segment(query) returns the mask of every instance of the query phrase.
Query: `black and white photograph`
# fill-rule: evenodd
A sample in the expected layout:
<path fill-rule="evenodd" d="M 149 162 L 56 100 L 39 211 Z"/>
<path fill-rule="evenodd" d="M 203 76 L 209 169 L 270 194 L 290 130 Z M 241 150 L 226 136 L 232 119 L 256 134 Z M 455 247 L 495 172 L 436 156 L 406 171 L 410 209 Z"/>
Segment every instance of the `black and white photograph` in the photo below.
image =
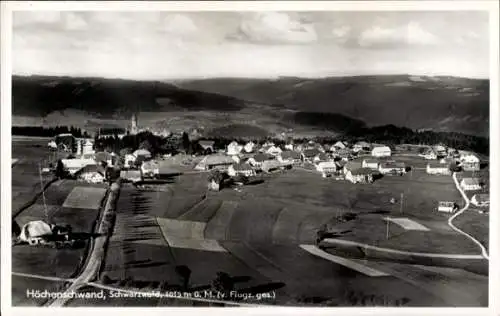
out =
<path fill-rule="evenodd" d="M 11 31 L 2 41 L 2 53 L 9 47 L 8 84 L 2 98 L 2 209 L 2 254 L 10 258 L 7 266 L 2 258 L 2 296 L 2 306 L 21 307 L 351 307 L 461 307 L 486 308 L 493 307 L 491 250 L 490 225 L 490 195 L 497 189 L 490 137 L 499 137 L 491 90 L 498 90 L 497 64 L 492 64 L 492 45 L 498 45 L 498 29 L 492 29 L 496 1 L 477 2 L 477 9 L 447 2 L 448 9 L 432 10 L 432 4 L 394 7 L 351 1 L 352 9 L 326 1 L 308 8 L 307 2 L 268 6 L 256 4 L 255 8 L 221 2 L 206 5 L 155 3 L 149 8 L 138 3 L 136 9 L 117 3 L 92 7 L 37 4 L 16 9 L 16 2 L 7 2 Z"/>

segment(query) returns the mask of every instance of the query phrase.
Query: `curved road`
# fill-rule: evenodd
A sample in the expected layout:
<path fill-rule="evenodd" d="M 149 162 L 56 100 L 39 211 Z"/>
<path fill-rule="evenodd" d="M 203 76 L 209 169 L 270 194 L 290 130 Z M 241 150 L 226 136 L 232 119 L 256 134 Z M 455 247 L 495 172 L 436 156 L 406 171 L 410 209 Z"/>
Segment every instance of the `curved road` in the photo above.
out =
<path fill-rule="evenodd" d="M 475 243 L 480 247 L 482 254 L 482 255 L 485 259 L 489 260 L 489 256 L 486 249 L 480 242 L 470 235 L 461 230 L 452 224 L 453 220 L 464 212 L 468 209 L 470 205 L 470 201 L 464 191 L 460 186 L 456 176 L 456 175 L 455 171 L 452 176 L 458 191 L 460 192 L 462 196 L 466 203 L 464 207 L 448 219 L 448 225 L 455 231 L 465 236 Z"/>

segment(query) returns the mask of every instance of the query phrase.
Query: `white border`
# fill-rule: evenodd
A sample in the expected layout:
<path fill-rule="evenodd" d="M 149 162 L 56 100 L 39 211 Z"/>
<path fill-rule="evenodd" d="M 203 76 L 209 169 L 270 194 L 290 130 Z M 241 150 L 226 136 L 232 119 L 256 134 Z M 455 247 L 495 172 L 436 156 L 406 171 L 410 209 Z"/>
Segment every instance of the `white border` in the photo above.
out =
<path fill-rule="evenodd" d="M 499 315 L 500 281 L 499 264 L 498 260 L 500 243 L 498 231 L 500 224 L 498 210 L 500 199 L 494 192 L 500 192 L 498 163 L 500 157 L 498 151 L 500 147 L 499 138 L 500 133 L 498 88 L 499 54 L 498 34 L 499 26 L 498 1 L 488 1 L 309 1 L 263 1 L 255 2 L 249 1 L 225 2 L 201 1 L 174 1 L 170 2 L 124 1 L 81 2 L 65 1 L 58 2 L 8 1 L 1 1 L 1 108 L 1 209 L 1 242 L 2 246 L 1 267 L 1 300 L 2 314 L 9 315 L 14 314 L 43 316 L 69 312 L 74 315 L 88 315 L 89 309 L 82 308 L 61 309 L 35 308 L 11 308 L 11 259 L 10 255 L 11 233 L 11 218 L 10 214 L 11 202 L 11 85 L 11 51 L 10 47 L 12 31 L 11 13 L 18 10 L 67 11 L 86 11 L 90 10 L 109 11 L 272 11 L 317 11 L 321 10 L 342 11 L 440 11 L 485 10 L 490 12 L 490 157 L 491 182 L 490 248 L 489 308 L 309 308 L 230 308 L 219 309 L 195 308 L 184 308 L 180 309 L 168 308 L 92 308 L 92 312 L 122 315 L 135 315 L 139 312 L 144 313 L 162 315 L 173 312 L 181 314 L 189 313 L 194 314 L 204 313 L 214 315 L 231 313 L 269 315 L 281 314 L 296 315 L 371 315 L 375 314 L 392 315 L 429 315 L 433 314 L 446 315 Z"/>

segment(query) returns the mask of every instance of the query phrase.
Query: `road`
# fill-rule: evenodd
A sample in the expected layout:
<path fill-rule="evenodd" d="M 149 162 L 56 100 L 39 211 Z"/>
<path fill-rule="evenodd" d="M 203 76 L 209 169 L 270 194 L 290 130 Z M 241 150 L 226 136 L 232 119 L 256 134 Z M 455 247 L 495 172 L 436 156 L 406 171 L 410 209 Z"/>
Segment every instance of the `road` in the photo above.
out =
<path fill-rule="evenodd" d="M 109 238 L 107 230 L 106 232 L 104 226 L 105 217 L 108 212 L 112 211 L 113 207 L 112 196 L 118 192 L 112 190 L 108 196 L 104 210 L 99 222 L 97 232 L 99 236 L 94 238 L 91 247 L 91 252 L 89 256 L 84 269 L 80 275 L 74 280 L 70 287 L 67 288 L 65 292 L 66 295 L 62 295 L 51 303 L 48 305 L 51 307 L 59 307 L 64 306 L 70 297 L 69 293 L 75 292 L 80 288 L 84 286 L 95 278 L 101 266 L 101 264 L 105 254 L 105 246 L 108 238 Z"/>
<path fill-rule="evenodd" d="M 448 225 L 455 231 L 465 236 L 475 243 L 480 247 L 482 255 L 485 259 L 489 260 L 489 256 L 487 251 L 485 247 L 476 239 L 453 225 L 453 220 L 459 216 L 463 213 L 468 209 L 470 205 L 470 201 L 464 191 L 460 186 L 458 180 L 455 173 L 454 172 L 452 176 L 458 191 L 460 192 L 465 202 L 465 206 L 453 215 L 448 219 Z"/>

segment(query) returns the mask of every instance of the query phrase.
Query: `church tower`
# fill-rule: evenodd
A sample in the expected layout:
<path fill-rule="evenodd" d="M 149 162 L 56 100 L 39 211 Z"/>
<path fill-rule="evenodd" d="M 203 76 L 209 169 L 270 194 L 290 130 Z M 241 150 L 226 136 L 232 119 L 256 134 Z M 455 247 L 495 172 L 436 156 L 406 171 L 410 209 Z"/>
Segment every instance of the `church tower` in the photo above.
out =
<path fill-rule="evenodd" d="M 136 112 L 134 113 L 131 118 L 131 123 L 130 134 L 134 135 L 138 133 L 138 126 L 137 121 L 138 121 Z"/>

